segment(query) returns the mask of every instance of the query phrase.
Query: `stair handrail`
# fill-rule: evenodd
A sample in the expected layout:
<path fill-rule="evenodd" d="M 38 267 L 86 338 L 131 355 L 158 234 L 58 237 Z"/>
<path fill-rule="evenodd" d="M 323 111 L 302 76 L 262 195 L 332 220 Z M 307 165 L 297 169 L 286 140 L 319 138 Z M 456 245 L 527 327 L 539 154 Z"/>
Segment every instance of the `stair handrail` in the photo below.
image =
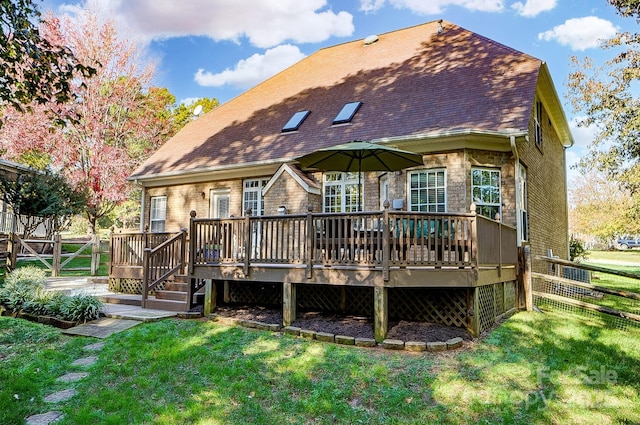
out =
<path fill-rule="evenodd" d="M 145 308 L 150 291 L 156 288 L 158 284 L 164 281 L 179 271 L 184 271 L 186 264 L 186 250 L 187 228 L 182 228 L 180 232 L 169 239 L 163 242 L 154 248 L 145 247 L 143 254 L 142 308 Z M 154 260 L 178 244 L 179 246 L 176 264 L 168 264 L 171 267 L 159 276 L 153 276 L 156 268 Z M 159 264 L 163 267 L 167 265 L 167 259 L 173 260 L 171 256 L 162 260 Z"/>

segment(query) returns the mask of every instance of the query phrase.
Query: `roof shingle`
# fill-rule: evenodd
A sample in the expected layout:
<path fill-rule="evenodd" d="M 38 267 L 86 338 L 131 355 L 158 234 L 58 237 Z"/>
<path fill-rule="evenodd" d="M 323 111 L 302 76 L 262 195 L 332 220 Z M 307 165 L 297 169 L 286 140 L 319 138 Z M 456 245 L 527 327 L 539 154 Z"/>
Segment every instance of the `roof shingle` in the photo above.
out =
<path fill-rule="evenodd" d="M 355 140 L 366 140 L 467 129 L 493 131 L 512 129 L 527 129 L 539 72 L 542 61 L 447 22 L 443 22 L 444 31 L 438 34 L 438 21 L 380 35 L 376 43 L 366 46 L 359 40 L 322 49 L 189 124 L 164 145 L 135 171 L 132 178 L 193 171 L 246 163 L 291 159 L 318 149 Z M 332 125 L 332 121 L 344 104 L 361 100 L 362 105 L 350 124 Z M 283 126 L 294 112 L 309 109 L 310 114 L 297 131 L 282 133 Z"/>

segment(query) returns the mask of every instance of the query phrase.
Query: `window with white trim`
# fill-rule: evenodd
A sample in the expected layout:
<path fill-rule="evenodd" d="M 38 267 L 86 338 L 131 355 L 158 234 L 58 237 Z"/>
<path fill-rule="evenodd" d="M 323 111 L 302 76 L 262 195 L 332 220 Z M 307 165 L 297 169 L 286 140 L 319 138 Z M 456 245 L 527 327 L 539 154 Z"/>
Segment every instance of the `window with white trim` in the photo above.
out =
<path fill-rule="evenodd" d="M 155 196 L 151 197 L 150 204 L 150 231 L 160 233 L 165 232 L 166 216 L 167 196 Z"/>
<path fill-rule="evenodd" d="M 409 211 L 428 212 L 446 212 L 446 170 L 441 169 L 435 170 L 423 170 L 411 171 L 408 173 L 409 195 Z"/>
<path fill-rule="evenodd" d="M 330 172 L 324 174 L 324 183 L 323 188 L 324 192 L 323 201 L 323 210 L 325 213 L 340 212 L 357 212 L 359 206 L 363 203 L 358 201 L 358 186 L 359 184 L 358 173 L 354 172 Z M 360 196 L 362 199 L 362 192 Z"/>
<path fill-rule="evenodd" d="M 472 168 L 472 199 L 476 206 L 476 212 L 491 219 L 496 219 L 496 215 L 501 216 L 501 184 L 500 171 L 494 169 Z"/>
<path fill-rule="evenodd" d="M 269 180 L 268 178 L 263 178 L 259 179 L 245 179 L 243 185 L 243 212 L 246 212 L 250 207 L 252 216 L 260 216 L 264 214 L 264 200 L 262 196 L 262 189 L 265 187 Z"/>

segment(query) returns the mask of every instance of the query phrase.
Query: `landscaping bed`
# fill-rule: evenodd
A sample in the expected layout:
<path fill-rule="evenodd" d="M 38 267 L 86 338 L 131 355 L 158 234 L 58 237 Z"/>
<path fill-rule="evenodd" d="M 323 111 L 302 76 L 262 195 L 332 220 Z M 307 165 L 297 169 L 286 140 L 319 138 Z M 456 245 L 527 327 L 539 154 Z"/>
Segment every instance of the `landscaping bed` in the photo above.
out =
<path fill-rule="evenodd" d="M 310 311 L 311 312 L 299 312 L 292 326 L 315 331 L 348 336 L 356 338 L 374 338 L 374 329 L 372 319 L 364 317 L 323 313 Z M 417 341 L 428 342 L 445 341 L 459 336 L 465 340 L 473 340 L 466 329 L 427 322 L 408 321 L 404 320 L 400 321 L 389 321 L 388 338 L 406 341 Z M 281 324 L 283 319 L 281 310 L 252 306 L 227 306 L 219 306 L 216 312 L 219 316 L 233 318 L 241 320 L 251 320 L 266 323 Z"/>

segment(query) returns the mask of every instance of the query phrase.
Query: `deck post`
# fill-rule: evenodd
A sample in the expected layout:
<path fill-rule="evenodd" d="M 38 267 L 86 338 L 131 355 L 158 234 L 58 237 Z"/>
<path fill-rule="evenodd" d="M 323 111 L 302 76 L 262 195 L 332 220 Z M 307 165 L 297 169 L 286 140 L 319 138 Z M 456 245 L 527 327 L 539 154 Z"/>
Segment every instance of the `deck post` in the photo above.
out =
<path fill-rule="evenodd" d="M 247 277 L 249 276 L 250 261 L 252 248 L 251 245 L 252 241 L 251 237 L 252 231 L 250 218 L 253 211 L 249 208 L 245 211 L 244 223 L 245 221 L 244 231 L 245 229 L 244 240 L 244 264 L 243 268 L 244 276 Z"/>
<path fill-rule="evenodd" d="M 390 256 L 391 256 L 390 247 L 389 210 L 390 204 L 388 200 L 385 200 L 383 206 L 384 206 L 382 222 L 383 235 L 382 236 L 382 271 L 383 279 L 386 283 L 389 279 L 389 272 Z M 385 331 L 385 337 L 386 335 L 386 329 Z"/>
<path fill-rule="evenodd" d="M 289 326 L 295 321 L 296 317 L 296 308 L 297 304 L 296 289 L 296 285 L 290 282 L 283 282 L 283 326 Z"/>
<path fill-rule="evenodd" d="M 387 337 L 388 327 L 388 288 L 380 286 L 374 287 L 374 334 L 376 342 L 380 343 Z"/>
<path fill-rule="evenodd" d="M 205 279 L 205 290 L 204 311 L 204 315 L 207 316 L 211 315 L 215 310 L 217 306 L 216 304 L 217 296 L 217 290 L 215 282 L 211 279 Z"/>
<path fill-rule="evenodd" d="M 150 260 L 150 256 L 152 249 L 147 247 L 143 251 L 143 267 L 142 290 L 142 295 L 141 304 L 142 308 L 146 308 L 146 303 L 148 296 L 149 269 Z"/>
<path fill-rule="evenodd" d="M 230 301 L 230 285 L 228 280 L 225 280 L 223 283 L 223 300 L 225 303 L 229 303 Z"/>
<path fill-rule="evenodd" d="M 313 213 L 312 215 L 313 208 L 313 204 L 308 204 L 307 209 L 307 227 L 306 250 L 306 275 L 307 279 L 311 279 L 312 277 L 313 261 L 315 256 L 314 253 L 314 243 L 315 233 L 313 223 Z"/>
<path fill-rule="evenodd" d="M 480 333 L 480 317 L 481 309 L 479 301 L 479 287 L 475 286 L 473 289 L 473 316 L 470 330 L 473 337 L 478 337 Z"/>
<path fill-rule="evenodd" d="M 477 222 L 478 224 L 477 215 L 477 207 L 473 202 L 470 206 L 470 213 L 475 215 L 471 219 L 471 238 L 472 244 L 470 256 L 471 256 L 470 260 L 472 268 L 477 269 L 478 267 L 478 239 Z"/>
<path fill-rule="evenodd" d="M 190 225 L 189 234 L 191 238 L 191 243 L 189 243 L 188 268 L 188 274 L 192 276 L 193 272 L 195 259 L 195 249 L 196 241 L 195 234 L 196 236 L 195 229 L 195 225 L 194 221 L 197 214 L 195 210 L 190 210 Z M 185 245 L 186 243 L 186 235 L 185 237 Z"/>

